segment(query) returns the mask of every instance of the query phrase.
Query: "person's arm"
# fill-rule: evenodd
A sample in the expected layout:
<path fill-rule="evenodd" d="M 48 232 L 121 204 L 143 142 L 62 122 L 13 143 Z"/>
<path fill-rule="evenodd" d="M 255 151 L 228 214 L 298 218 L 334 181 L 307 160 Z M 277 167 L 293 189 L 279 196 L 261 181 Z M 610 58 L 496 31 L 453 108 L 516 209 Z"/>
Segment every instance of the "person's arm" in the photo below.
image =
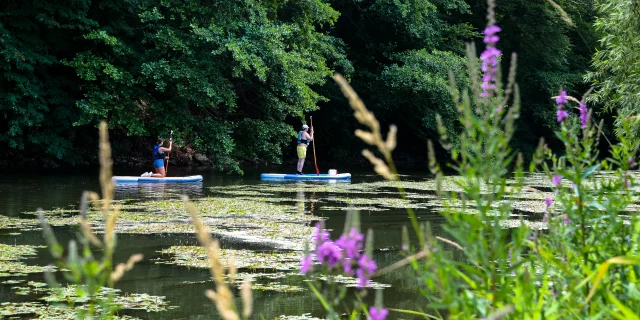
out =
<path fill-rule="evenodd" d="M 164 152 L 171 151 L 172 147 L 172 142 L 170 138 L 170 144 L 168 148 L 162 147 L 159 148 L 160 153 L 161 152 Z"/>
<path fill-rule="evenodd" d="M 304 132 L 304 139 L 309 140 L 307 141 L 312 141 L 313 139 L 313 130 L 311 130 L 311 135 L 309 135 L 309 133 Z"/>

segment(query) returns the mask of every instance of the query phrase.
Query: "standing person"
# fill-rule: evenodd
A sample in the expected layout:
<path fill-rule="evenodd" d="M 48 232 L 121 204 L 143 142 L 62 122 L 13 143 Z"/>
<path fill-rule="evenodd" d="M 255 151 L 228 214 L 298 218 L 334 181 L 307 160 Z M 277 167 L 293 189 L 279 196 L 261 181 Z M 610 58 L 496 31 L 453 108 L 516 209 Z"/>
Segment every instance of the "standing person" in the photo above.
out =
<path fill-rule="evenodd" d="M 296 174 L 303 175 L 302 171 L 306 157 L 306 153 L 307 147 L 313 139 L 314 132 L 312 127 L 311 130 L 311 134 L 308 133 L 309 127 L 305 124 L 304 124 L 301 131 L 299 131 L 297 139 L 297 152 L 298 158 L 297 169 Z"/>
<path fill-rule="evenodd" d="M 149 177 L 164 178 L 166 174 L 165 171 L 165 162 L 164 164 L 165 156 L 165 152 L 171 151 L 172 145 L 172 141 L 170 141 L 169 148 L 162 147 L 163 143 L 163 139 L 159 138 L 153 150 L 154 167 L 155 171 L 153 174 L 150 172 L 143 174 L 144 177 Z"/>

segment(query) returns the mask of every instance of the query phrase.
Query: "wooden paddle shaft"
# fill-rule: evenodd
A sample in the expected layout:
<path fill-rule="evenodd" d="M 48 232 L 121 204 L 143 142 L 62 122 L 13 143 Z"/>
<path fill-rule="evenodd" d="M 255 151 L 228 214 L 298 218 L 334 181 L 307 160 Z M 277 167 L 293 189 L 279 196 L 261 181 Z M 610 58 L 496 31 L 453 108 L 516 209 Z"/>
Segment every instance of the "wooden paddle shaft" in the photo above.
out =
<path fill-rule="evenodd" d="M 172 145 L 172 136 L 173 132 L 171 129 L 169 140 L 170 142 L 169 149 L 165 165 L 165 176 L 167 175 L 168 171 L 169 158 L 170 156 Z"/>
<path fill-rule="evenodd" d="M 314 163 L 316 171 L 316 174 L 319 175 L 319 170 L 317 164 L 316 158 L 315 143 L 315 139 L 316 138 L 312 137 L 312 143 L 314 158 Z M 312 131 L 313 129 L 313 123 L 312 116 L 310 116 L 310 122 Z"/>

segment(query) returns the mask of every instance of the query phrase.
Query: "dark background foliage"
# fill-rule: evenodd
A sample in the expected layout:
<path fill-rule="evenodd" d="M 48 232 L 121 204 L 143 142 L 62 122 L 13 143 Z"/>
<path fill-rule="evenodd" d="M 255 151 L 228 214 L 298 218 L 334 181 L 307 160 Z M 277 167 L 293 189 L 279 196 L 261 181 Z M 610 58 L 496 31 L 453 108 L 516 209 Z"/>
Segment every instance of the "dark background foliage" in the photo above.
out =
<path fill-rule="evenodd" d="M 336 163 L 363 163 L 360 154 L 363 144 L 352 135 L 356 125 L 351 111 L 330 76 L 336 71 L 345 75 L 385 128 L 392 122 L 400 127 L 397 155 L 400 164 L 424 166 L 427 139 L 436 137 L 435 114 L 440 114 L 453 137 L 461 128 L 448 92 L 448 74 L 451 69 L 460 87 L 469 82 L 464 61 L 464 42 L 473 41 L 482 49 L 481 32 L 485 24 L 486 1 L 479 0 L 404 0 L 257 1 L 182 0 L 174 1 L 130 0 L 92 0 L 28 1 L 9 0 L 0 5 L 0 86 L 0 158 L 4 165 L 31 164 L 38 166 L 82 165 L 95 163 L 97 122 L 108 120 L 116 159 L 137 158 L 144 162 L 156 138 L 174 130 L 175 141 L 189 157 L 182 158 L 186 164 L 199 153 L 217 168 L 238 172 L 242 163 L 280 163 L 294 157 L 295 132 L 314 115 L 319 159 Z M 518 52 L 518 80 L 521 86 L 523 112 L 513 146 L 529 155 L 541 136 L 553 142 L 552 129 L 555 125 L 555 107 L 551 98 L 562 87 L 577 97 L 589 87 L 583 81 L 596 46 L 593 1 L 558 1 L 573 19 L 574 27 L 563 21 L 560 12 L 545 0 L 497 0 L 497 21 L 503 28 L 499 45 L 509 64 L 509 53 Z"/>

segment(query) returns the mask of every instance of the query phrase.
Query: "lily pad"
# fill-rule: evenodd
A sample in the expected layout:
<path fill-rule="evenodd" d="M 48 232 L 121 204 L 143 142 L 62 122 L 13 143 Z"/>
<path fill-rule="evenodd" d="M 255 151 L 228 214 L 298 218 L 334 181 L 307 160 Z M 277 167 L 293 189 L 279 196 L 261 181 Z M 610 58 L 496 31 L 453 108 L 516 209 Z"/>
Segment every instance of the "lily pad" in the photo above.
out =
<path fill-rule="evenodd" d="M 340 275 L 332 276 L 332 280 L 337 283 L 345 284 L 345 287 L 356 287 L 359 281 L 357 278 Z M 387 288 L 392 286 L 388 284 L 384 284 L 373 281 L 369 281 L 367 288 L 376 289 Z M 329 280 L 328 276 L 323 275 L 317 278 L 324 281 Z M 306 281 L 312 281 L 307 279 Z"/>
<path fill-rule="evenodd" d="M 288 270 L 295 270 L 299 268 L 299 262 L 302 257 L 302 252 L 275 252 L 271 253 L 246 250 L 226 249 L 220 249 L 220 259 L 224 267 L 228 267 L 228 261 L 232 258 L 237 269 L 265 269 Z M 209 268 L 209 262 L 208 257 L 204 248 L 199 246 L 173 246 L 159 252 L 171 255 L 170 260 L 159 262 L 161 263 L 200 268 Z"/>
<path fill-rule="evenodd" d="M 286 293 L 297 292 L 301 292 L 307 290 L 301 287 L 293 285 L 281 284 L 277 282 L 271 282 L 266 284 L 258 283 L 251 283 L 251 287 L 253 290 L 266 291 L 273 291 Z M 237 286 L 240 288 L 240 285 Z"/>
<path fill-rule="evenodd" d="M 43 248 L 43 246 L 21 245 L 9 245 L 0 243 L 0 261 L 16 261 L 21 259 L 27 256 L 35 256 L 37 253 L 37 248 Z"/>
<path fill-rule="evenodd" d="M 72 307 L 47 305 L 35 302 L 29 302 L 17 303 L 5 302 L 0 304 L 0 316 L 18 316 L 23 317 L 27 315 L 34 315 L 29 317 L 30 319 L 47 320 L 76 320 L 76 313 L 81 307 Z M 129 316 L 112 316 L 112 320 L 127 320 L 140 319 Z"/>
<path fill-rule="evenodd" d="M 53 266 L 33 266 L 27 265 L 21 262 L 9 261 L 0 261 L 0 277 L 19 276 L 24 275 L 30 273 L 41 273 L 47 270 L 52 271 L 57 269 Z"/>
<path fill-rule="evenodd" d="M 312 317 L 309 312 L 304 314 L 296 316 L 290 315 L 282 315 L 275 318 L 275 320 L 325 320 L 321 318 Z"/>

